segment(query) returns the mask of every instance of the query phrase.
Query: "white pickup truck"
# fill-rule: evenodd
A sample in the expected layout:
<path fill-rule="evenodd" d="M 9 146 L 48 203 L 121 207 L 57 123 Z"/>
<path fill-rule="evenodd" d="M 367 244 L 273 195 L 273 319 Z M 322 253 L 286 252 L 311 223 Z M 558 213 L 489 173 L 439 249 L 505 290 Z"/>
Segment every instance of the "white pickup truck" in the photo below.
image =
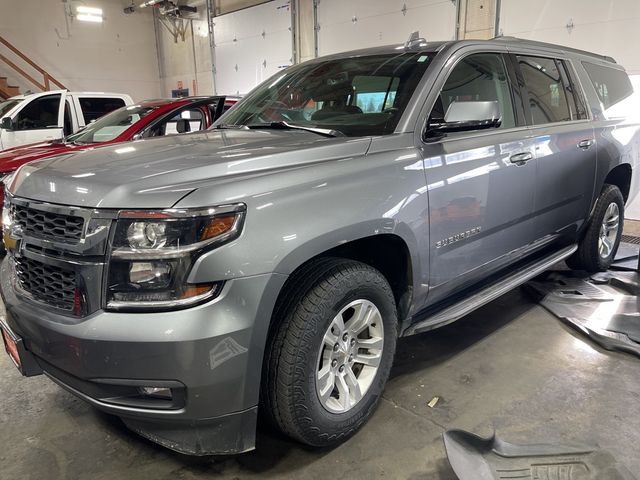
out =
<path fill-rule="evenodd" d="M 65 90 L 59 90 L 12 97 L 0 103 L 0 150 L 16 147 L 22 145 L 61 138 L 77 131 L 98 118 L 116 109 L 134 103 L 129 95 L 112 93 L 96 92 L 69 92 Z"/>

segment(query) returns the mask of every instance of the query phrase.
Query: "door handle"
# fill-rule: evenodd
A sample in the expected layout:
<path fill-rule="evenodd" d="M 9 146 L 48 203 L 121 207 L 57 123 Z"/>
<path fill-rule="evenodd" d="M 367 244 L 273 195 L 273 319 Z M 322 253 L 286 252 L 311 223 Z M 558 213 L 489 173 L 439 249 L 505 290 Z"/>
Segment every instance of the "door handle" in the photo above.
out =
<path fill-rule="evenodd" d="M 577 144 L 578 149 L 579 148 L 585 150 L 589 149 L 595 142 L 595 140 L 593 139 L 585 139 L 581 141 Z"/>
<path fill-rule="evenodd" d="M 523 153 L 518 153 L 511 156 L 510 158 L 510 162 L 519 166 L 522 165 L 526 164 L 529 160 L 533 159 L 533 154 L 530 152 L 521 152 Z"/>

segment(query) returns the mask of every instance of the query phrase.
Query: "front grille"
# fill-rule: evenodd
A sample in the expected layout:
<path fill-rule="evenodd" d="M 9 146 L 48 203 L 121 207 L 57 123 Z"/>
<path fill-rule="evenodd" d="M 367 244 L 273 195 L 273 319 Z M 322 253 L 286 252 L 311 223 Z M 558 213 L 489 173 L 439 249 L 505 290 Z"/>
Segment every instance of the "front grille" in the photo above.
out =
<path fill-rule="evenodd" d="M 27 258 L 22 257 L 20 258 L 15 258 L 15 266 L 17 279 L 21 288 L 39 301 L 58 308 L 71 312 L 74 310 L 74 302 L 76 287 L 76 277 L 73 271 L 46 264 Z"/>
<path fill-rule="evenodd" d="M 11 210 L 13 221 L 19 225 L 25 234 L 35 237 L 56 240 L 71 243 L 76 243 L 81 239 L 84 223 L 84 218 L 77 216 L 67 215 L 44 211 L 39 210 L 20 205 L 12 205 Z"/>

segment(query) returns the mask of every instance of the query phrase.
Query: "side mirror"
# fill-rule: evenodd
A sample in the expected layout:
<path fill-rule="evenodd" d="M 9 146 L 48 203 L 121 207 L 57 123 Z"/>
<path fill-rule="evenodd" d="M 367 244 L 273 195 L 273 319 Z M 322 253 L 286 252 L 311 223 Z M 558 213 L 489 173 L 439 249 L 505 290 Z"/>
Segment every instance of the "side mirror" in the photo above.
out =
<path fill-rule="evenodd" d="M 12 118 L 8 117 L 4 117 L 0 122 L 0 128 L 6 130 L 14 130 L 14 124 Z"/>
<path fill-rule="evenodd" d="M 450 104 L 445 116 L 444 121 L 436 122 L 430 122 L 427 131 L 427 137 L 439 136 L 447 133 L 496 128 L 501 125 L 501 118 L 500 107 L 498 101 L 455 101 Z"/>

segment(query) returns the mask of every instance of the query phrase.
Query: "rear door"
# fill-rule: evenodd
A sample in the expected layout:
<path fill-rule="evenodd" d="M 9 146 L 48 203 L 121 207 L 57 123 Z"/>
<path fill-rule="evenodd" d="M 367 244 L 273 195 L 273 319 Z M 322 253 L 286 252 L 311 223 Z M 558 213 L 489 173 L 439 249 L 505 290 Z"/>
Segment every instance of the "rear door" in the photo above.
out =
<path fill-rule="evenodd" d="M 435 86 L 440 91 L 429 116 L 429 124 L 440 123 L 452 102 L 484 101 L 499 102 L 502 122 L 499 128 L 451 133 L 442 138 L 430 138 L 429 128 L 422 144 L 429 202 L 430 248 L 430 284 L 429 303 L 439 301 L 454 290 L 469 286 L 520 257 L 533 240 L 533 222 L 532 217 L 536 179 L 536 163 L 530 138 L 524 120 L 523 106 L 513 68 L 505 51 L 483 52 L 468 53 L 441 74 Z"/>
<path fill-rule="evenodd" d="M 525 84 L 525 109 L 533 138 L 538 170 L 535 200 L 535 236 L 542 241 L 552 241 L 560 237 L 575 238 L 578 230 L 589 216 L 594 185 L 596 164 L 596 141 L 593 126 L 589 119 L 583 94 L 570 61 L 561 57 L 517 54 L 515 59 Z"/>

